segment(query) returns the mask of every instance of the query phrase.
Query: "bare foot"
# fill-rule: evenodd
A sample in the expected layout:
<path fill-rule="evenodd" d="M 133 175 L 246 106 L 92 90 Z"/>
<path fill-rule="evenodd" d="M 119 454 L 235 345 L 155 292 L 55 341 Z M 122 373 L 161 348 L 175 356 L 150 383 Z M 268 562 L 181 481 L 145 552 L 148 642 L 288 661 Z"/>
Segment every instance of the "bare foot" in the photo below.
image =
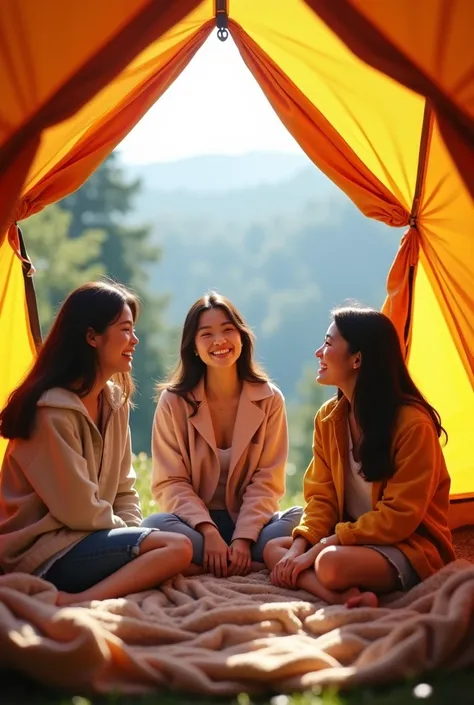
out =
<path fill-rule="evenodd" d="M 193 563 L 192 562 L 189 566 L 182 571 L 182 575 L 185 577 L 189 577 L 198 576 L 206 574 L 206 572 L 202 566 L 197 565 Z"/>
<path fill-rule="evenodd" d="M 362 592 L 358 591 L 360 594 L 349 597 L 345 603 L 346 608 L 350 609 L 354 608 L 363 607 L 378 607 L 379 602 L 377 596 L 372 592 Z"/>
<path fill-rule="evenodd" d="M 352 599 L 357 598 L 361 595 L 359 588 L 354 587 L 340 593 L 334 593 L 337 597 L 335 604 L 341 604 L 345 605 Z"/>
<path fill-rule="evenodd" d="M 252 561 L 251 564 L 250 571 L 248 572 L 257 572 L 266 569 L 266 565 L 263 563 Z"/>
<path fill-rule="evenodd" d="M 68 606 L 72 604 L 80 602 L 79 594 L 68 593 L 62 591 L 58 591 L 56 601 L 56 605 L 61 607 L 64 606 Z"/>

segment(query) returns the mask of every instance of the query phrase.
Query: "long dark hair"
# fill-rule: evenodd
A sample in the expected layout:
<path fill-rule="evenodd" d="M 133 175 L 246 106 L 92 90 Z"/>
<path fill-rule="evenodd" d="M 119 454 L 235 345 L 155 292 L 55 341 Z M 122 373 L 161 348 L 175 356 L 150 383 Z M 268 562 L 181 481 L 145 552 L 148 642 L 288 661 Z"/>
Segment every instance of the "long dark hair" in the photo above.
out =
<path fill-rule="evenodd" d="M 165 389 L 182 397 L 189 403 L 193 411 L 193 415 L 197 414 L 198 405 L 191 395 L 192 391 L 197 385 L 205 374 L 206 365 L 195 353 L 195 340 L 201 315 L 205 311 L 216 308 L 222 309 L 240 333 L 242 344 L 242 350 L 237 362 L 237 372 L 240 380 L 255 383 L 267 382 L 269 378 L 265 372 L 254 360 L 254 334 L 237 309 L 227 298 L 211 290 L 193 304 L 187 314 L 183 328 L 180 349 L 180 357 L 177 367 L 166 382 L 159 384 L 157 388 L 158 394 Z"/>
<path fill-rule="evenodd" d="M 333 318 L 340 334 L 348 342 L 350 354 L 361 353 L 361 363 L 352 400 L 354 415 L 361 432 L 360 451 L 361 473 L 369 482 L 391 477 L 395 471 L 391 449 L 395 423 L 400 407 L 404 405 L 417 405 L 424 408 L 431 418 L 438 436 L 444 435 L 446 441 L 448 437 L 441 423 L 440 415 L 426 400 L 413 381 L 406 366 L 397 332 L 390 318 L 371 308 L 343 307 L 332 311 Z"/>
<path fill-rule="evenodd" d="M 91 328 L 98 334 L 102 334 L 108 326 L 118 320 L 126 304 L 130 307 L 134 321 L 138 317 L 139 305 L 137 297 L 121 285 L 115 283 L 93 282 L 79 287 L 68 296 L 62 305 L 47 337 L 42 345 L 32 369 L 22 383 L 10 396 L 7 404 L 0 414 L 0 434 L 5 438 L 29 438 L 32 432 L 38 402 L 43 393 L 54 387 L 60 387 L 74 391 L 79 396 L 85 396 L 92 390 L 97 374 L 97 364 L 96 349 L 88 344 L 86 338 L 87 331 Z M 125 400 L 130 399 L 135 387 L 130 373 L 120 373 L 112 379 L 122 388 Z"/>

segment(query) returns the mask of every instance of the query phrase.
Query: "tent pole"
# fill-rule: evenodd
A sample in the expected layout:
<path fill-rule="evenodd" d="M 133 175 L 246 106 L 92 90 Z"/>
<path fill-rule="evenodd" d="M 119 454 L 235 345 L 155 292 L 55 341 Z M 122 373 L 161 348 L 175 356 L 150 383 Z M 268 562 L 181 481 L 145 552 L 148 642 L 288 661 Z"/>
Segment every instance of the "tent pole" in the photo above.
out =
<path fill-rule="evenodd" d="M 417 176 L 409 223 L 410 228 L 417 232 L 414 234 L 418 237 L 417 221 L 419 212 L 427 165 L 429 148 L 433 123 L 433 111 L 427 99 L 425 105 L 420 142 Z M 404 330 L 405 353 L 408 358 L 409 347 L 411 338 L 411 331 L 413 308 L 413 296 L 417 265 L 416 263 L 410 265 L 408 274 L 409 300 L 406 320 Z"/>

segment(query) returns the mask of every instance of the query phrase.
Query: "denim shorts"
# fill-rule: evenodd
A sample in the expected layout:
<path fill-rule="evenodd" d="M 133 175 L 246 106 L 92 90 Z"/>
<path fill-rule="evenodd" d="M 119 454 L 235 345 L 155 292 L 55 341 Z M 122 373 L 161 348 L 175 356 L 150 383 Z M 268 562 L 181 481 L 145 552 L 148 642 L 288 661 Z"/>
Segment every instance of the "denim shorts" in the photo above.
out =
<path fill-rule="evenodd" d="M 91 587 L 118 570 L 138 556 L 141 542 L 155 529 L 140 527 L 127 527 L 93 532 L 74 545 L 70 550 L 55 561 L 42 577 L 60 590 L 72 593 L 78 593 Z"/>
<path fill-rule="evenodd" d="M 263 563 L 263 551 L 268 541 L 277 538 L 291 536 L 293 530 L 300 522 L 303 509 L 297 505 L 286 510 L 275 513 L 268 523 L 262 528 L 256 542 L 252 543 L 251 550 L 252 561 Z M 161 513 L 148 516 L 142 521 L 142 526 L 151 527 L 164 531 L 183 534 L 189 538 L 193 546 L 193 564 L 202 565 L 204 550 L 204 539 L 201 533 L 191 527 L 176 515 L 168 513 Z M 235 528 L 234 522 L 226 510 L 211 510 L 210 515 L 223 539 L 230 545 Z"/>
<path fill-rule="evenodd" d="M 365 545 L 366 548 L 370 548 L 376 551 L 385 557 L 388 561 L 395 569 L 397 573 L 398 584 L 397 588 L 408 591 L 420 582 L 420 578 L 403 552 L 395 546 L 385 545 Z"/>

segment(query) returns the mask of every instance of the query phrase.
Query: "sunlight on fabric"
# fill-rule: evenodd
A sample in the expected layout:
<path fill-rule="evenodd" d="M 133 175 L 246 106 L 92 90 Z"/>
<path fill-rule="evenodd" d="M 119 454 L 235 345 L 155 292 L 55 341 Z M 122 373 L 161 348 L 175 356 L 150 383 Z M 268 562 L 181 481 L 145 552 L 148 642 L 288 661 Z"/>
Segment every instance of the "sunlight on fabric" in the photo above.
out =
<path fill-rule="evenodd" d="M 7 342 L 3 346 L 0 380 L 0 409 L 3 407 L 10 393 L 22 379 L 32 362 L 34 353 L 34 346 L 29 328 L 25 297 L 24 282 L 21 263 L 14 253 L 6 238 L 0 250 L 0 340 Z M 5 440 L 0 437 L 0 463 L 7 444 Z"/>
<path fill-rule="evenodd" d="M 69 119 L 46 130 L 43 135 L 41 144 L 26 180 L 23 193 L 28 192 L 40 179 L 44 178 L 61 159 L 65 158 L 77 143 L 86 137 L 92 139 L 98 126 L 110 119 L 111 113 L 118 114 L 131 104 L 133 96 L 144 94 L 155 76 L 165 70 L 175 56 L 188 45 L 207 19 L 202 8 L 197 8 L 186 20 L 171 29 L 137 56 L 131 64 L 74 115 Z M 126 126 L 125 134 L 164 91 L 158 87 L 151 95 L 148 103 L 138 108 L 124 119 Z M 120 131 L 121 125 L 111 131 L 108 148 L 109 153 L 116 144 L 112 143 Z M 88 176 L 86 163 L 83 181 Z M 176 74 L 180 72 L 180 67 L 176 67 Z M 104 152 L 103 159 L 108 152 Z"/>
<path fill-rule="evenodd" d="M 420 222 L 424 253 L 431 266 L 426 271 L 435 294 L 449 323 L 449 328 L 469 376 L 472 390 L 474 387 L 474 204 L 445 145 L 435 121 L 432 131 L 420 209 Z"/>
<path fill-rule="evenodd" d="M 326 118 L 369 169 L 396 197 L 406 209 L 410 209 L 415 187 L 424 99 L 357 59 L 347 48 L 305 4 L 302 0 L 289 0 L 279 5 L 270 0 L 260 0 L 259 3 L 244 2 L 232 4 L 231 15 L 276 63 Z"/>
<path fill-rule="evenodd" d="M 474 416 L 474 393 L 434 294 L 424 268 L 424 257 L 421 253 L 416 280 L 414 296 L 413 334 L 409 362 L 409 368 L 415 380 L 428 400 L 439 412 L 450 439 L 444 450 L 445 457 L 452 480 L 451 489 L 451 496 L 472 495 L 474 470 L 474 457 L 472 451 L 472 420 Z"/>

